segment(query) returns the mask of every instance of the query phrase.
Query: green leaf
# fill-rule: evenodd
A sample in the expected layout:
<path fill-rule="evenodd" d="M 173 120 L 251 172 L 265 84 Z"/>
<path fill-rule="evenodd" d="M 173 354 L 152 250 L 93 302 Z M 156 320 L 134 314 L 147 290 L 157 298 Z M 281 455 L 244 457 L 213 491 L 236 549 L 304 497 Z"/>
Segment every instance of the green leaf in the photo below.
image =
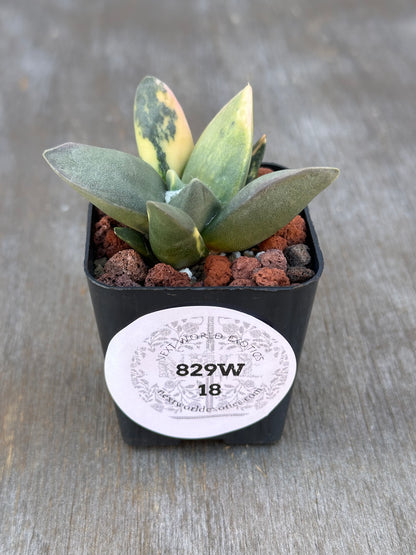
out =
<path fill-rule="evenodd" d="M 209 124 L 197 142 L 183 173 L 182 180 L 188 184 L 193 178 L 197 178 L 210 188 L 222 204 L 226 204 L 238 191 L 245 184 L 251 157 L 253 127 L 252 116 L 252 88 L 248 85 L 228 102 Z"/>
<path fill-rule="evenodd" d="M 182 210 L 190 216 L 198 229 L 200 232 L 206 224 L 214 217 L 221 207 L 220 203 L 210 189 L 207 188 L 202 182 L 197 179 L 193 179 L 190 184 L 181 189 L 171 200 L 169 204 Z"/>
<path fill-rule="evenodd" d="M 153 263 L 157 262 L 156 258 L 153 254 L 151 250 L 150 246 L 148 242 L 143 234 L 133 229 L 126 227 L 115 227 L 113 230 L 117 237 L 118 237 L 141 255 L 143 256 L 143 258 Z"/>
<path fill-rule="evenodd" d="M 152 250 L 159 260 L 171 265 L 177 269 L 192 265 L 199 261 L 202 257 L 209 253 L 198 230 L 190 216 L 178 208 L 169 205 L 164 203 L 152 202 L 147 203 L 149 222 L 149 238 Z"/>
<path fill-rule="evenodd" d="M 298 213 L 302 211 L 313 198 L 335 180 L 339 173 L 339 169 L 318 167 L 293 170 L 283 170 L 267 174 L 258 178 L 243 188 L 207 227 L 202 234 L 207 247 L 213 250 L 230 252 L 249 248 L 266 239 L 291 221 Z"/>
<path fill-rule="evenodd" d="M 44 158 L 55 172 L 78 192 L 85 197 L 93 204 L 111 217 L 124 224 L 140 231 L 146 232 L 148 227 L 146 205 L 147 200 L 164 201 L 165 187 L 159 175 L 147 163 L 135 156 L 115 150 L 74 143 L 67 143 L 43 152 Z"/>
<path fill-rule="evenodd" d="M 251 161 L 246 183 L 247 184 L 257 178 L 259 169 L 262 163 L 264 157 L 266 146 L 266 136 L 264 133 L 261 138 L 257 141 L 253 147 Z"/>
<path fill-rule="evenodd" d="M 184 187 L 185 187 L 185 185 L 174 170 L 173 169 L 169 169 L 166 174 L 166 181 L 167 189 L 171 191 L 178 191 Z"/>
<path fill-rule="evenodd" d="M 174 94 L 167 85 L 155 77 L 147 76 L 140 83 L 136 92 L 134 107 L 134 123 L 137 146 L 141 158 L 150 164 L 164 179 L 169 168 L 174 169 L 180 177 L 194 146 L 191 132 L 184 113 Z"/>

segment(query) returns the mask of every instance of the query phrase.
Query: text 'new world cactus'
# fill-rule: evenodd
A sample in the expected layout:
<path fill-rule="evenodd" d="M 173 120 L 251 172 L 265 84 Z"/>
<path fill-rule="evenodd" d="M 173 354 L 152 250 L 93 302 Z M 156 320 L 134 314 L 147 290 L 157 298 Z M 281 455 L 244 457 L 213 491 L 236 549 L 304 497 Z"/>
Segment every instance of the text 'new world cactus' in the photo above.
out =
<path fill-rule="evenodd" d="M 144 256 L 170 264 L 178 269 L 195 264 L 211 251 L 222 252 L 240 251 L 258 244 L 287 224 L 320 192 L 336 178 L 339 172 L 336 168 L 320 167 L 277 171 L 257 177 L 265 149 L 265 136 L 261 137 L 253 147 L 252 88 L 248 85 L 225 105 L 205 129 L 195 145 L 184 113 L 175 96 L 168 86 L 154 77 L 145 77 L 138 86 L 134 106 L 134 124 L 139 157 L 115 150 L 74 143 L 67 143 L 44 152 L 45 159 L 56 173 L 98 208 L 125 226 L 116 228 L 117 235 Z"/>

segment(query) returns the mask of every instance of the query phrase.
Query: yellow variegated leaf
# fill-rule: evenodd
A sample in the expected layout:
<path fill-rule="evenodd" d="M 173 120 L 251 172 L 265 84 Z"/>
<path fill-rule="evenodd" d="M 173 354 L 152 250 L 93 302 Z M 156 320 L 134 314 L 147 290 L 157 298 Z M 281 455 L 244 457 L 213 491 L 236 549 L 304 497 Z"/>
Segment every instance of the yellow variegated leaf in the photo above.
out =
<path fill-rule="evenodd" d="M 251 86 L 247 85 L 244 89 L 228 102 L 214 118 L 203 132 L 195 146 L 185 168 L 182 179 L 185 183 L 189 183 L 193 178 L 197 178 L 210 188 L 221 203 L 226 204 L 237 192 L 245 184 L 251 158 L 253 129 L 253 107 Z"/>
<path fill-rule="evenodd" d="M 151 165 L 164 179 L 169 168 L 173 168 L 180 177 L 194 145 L 191 132 L 182 108 L 170 88 L 164 83 L 155 77 L 147 76 L 140 83 L 137 89 L 134 106 L 134 122 L 136 141 L 140 157 Z"/>

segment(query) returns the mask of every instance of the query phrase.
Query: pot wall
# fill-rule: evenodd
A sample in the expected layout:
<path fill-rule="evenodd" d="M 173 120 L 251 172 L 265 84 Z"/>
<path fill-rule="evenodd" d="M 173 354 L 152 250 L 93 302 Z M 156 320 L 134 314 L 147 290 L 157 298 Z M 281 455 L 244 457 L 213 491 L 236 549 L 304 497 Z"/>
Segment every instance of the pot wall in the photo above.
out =
<path fill-rule="evenodd" d="M 236 309 L 256 317 L 268 324 L 278 331 L 290 342 L 298 360 L 300 356 L 318 282 L 323 268 L 323 261 L 316 235 L 307 208 L 302 214 L 307 224 L 312 260 L 312 266 L 316 274 L 312 279 L 305 283 L 282 288 L 276 287 L 206 287 L 162 288 L 128 287 L 124 288 L 107 286 L 97 281 L 93 276 L 93 247 L 92 242 L 94 209 L 90 206 L 88 222 L 88 231 L 85 269 L 103 350 L 105 354 L 109 342 L 117 332 L 142 315 L 158 310 L 174 307 L 196 305 L 210 305 Z"/>

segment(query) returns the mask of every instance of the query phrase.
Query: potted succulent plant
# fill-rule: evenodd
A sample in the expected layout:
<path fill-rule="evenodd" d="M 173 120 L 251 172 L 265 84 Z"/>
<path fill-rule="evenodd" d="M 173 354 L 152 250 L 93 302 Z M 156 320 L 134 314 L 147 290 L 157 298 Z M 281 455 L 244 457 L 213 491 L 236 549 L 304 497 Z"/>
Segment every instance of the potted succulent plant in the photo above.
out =
<path fill-rule="evenodd" d="M 197 317 L 191 307 L 231 310 L 254 317 L 283 335 L 299 359 L 318 280 L 322 271 L 323 260 L 306 205 L 336 178 L 339 172 L 336 168 L 321 167 L 293 169 L 271 164 L 262 169 L 266 140 L 263 135 L 253 147 L 252 92 L 249 84 L 225 105 L 207 127 L 195 145 L 186 118 L 175 96 L 166 84 L 153 77 L 145 77 L 137 88 L 134 107 L 134 124 L 139 157 L 115 150 L 73 143 L 67 143 L 44 152 L 44 158 L 59 176 L 90 201 L 85 267 L 103 349 L 105 353 L 111 340 L 124 330 L 133 335 L 148 325 L 153 335 L 141 339 L 148 344 L 160 334 L 149 314 L 163 320 L 167 311 L 174 320 L 165 323 L 164 332 L 181 321 L 181 347 L 175 350 L 183 353 L 187 312 L 192 313 L 193 323 Z M 100 279 L 94 272 L 94 228 L 100 211 L 113 220 L 111 231 L 128 247 L 137 255 L 126 262 L 146 269 L 136 281 L 114 282 L 105 279 L 107 264 Z M 304 227 L 307 261 L 299 264 L 305 269 L 279 281 L 285 272 L 278 266 L 266 271 L 255 257 L 256 247 L 296 219 L 300 213 Z M 249 418 L 244 426 L 227 428 L 223 434 L 218 427 L 200 437 L 219 437 L 230 443 L 269 443 L 280 438 L 291 391 L 291 381 L 276 406 L 261 418 Z M 124 439 L 132 445 L 174 444 L 183 438 L 200 436 L 175 434 L 175 429 L 164 434 L 146 418 L 144 427 L 131 419 L 120 405 L 118 393 L 114 397 Z M 230 277 L 209 287 L 209 279 L 189 278 L 190 271 L 209 261 L 224 262 L 228 272 L 232 261 L 254 246 L 252 275 L 249 279 L 235 280 L 229 287 Z M 177 418 L 185 409 L 198 411 L 195 399 L 186 405 L 173 394 L 159 391 L 150 395 L 156 411 L 163 412 L 162 400 L 166 401 Z M 240 365 L 220 363 L 203 365 L 203 379 L 221 369 L 223 381 Z M 199 380 L 199 394 L 210 399 L 203 411 L 216 411 L 227 405 L 214 406 L 220 385 L 211 386 L 211 396 L 206 394 L 205 385 Z M 182 362 L 182 353 L 173 366 L 174 377 L 191 375 Z M 229 313 L 235 329 L 251 329 L 253 323 L 240 321 L 235 313 Z M 234 385 L 227 406 L 235 411 L 240 409 Z M 242 330 L 232 335 L 240 351 L 247 343 Z M 130 360 L 131 369 L 140 358 L 138 347 Z M 164 270 L 168 276 L 150 280 L 144 275 L 158 275 Z M 231 350 L 229 337 L 221 348 Z M 136 320 L 140 324 L 132 332 L 131 326 Z M 185 390 L 181 385 L 180 398 L 184 400 Z M 221 313 L 217 320 L 223 322 L 226 315 Z M 180 276 L 179 281 L 170 281 L 171 276 Z M 133 381 L 139 390 L 137 372 Z M 266 405 L 258 398 L 257 407 Z M 112 364 L 117 365 L 111 352 Z M 215 336 L 224 339 L 222 332 Z"/>

